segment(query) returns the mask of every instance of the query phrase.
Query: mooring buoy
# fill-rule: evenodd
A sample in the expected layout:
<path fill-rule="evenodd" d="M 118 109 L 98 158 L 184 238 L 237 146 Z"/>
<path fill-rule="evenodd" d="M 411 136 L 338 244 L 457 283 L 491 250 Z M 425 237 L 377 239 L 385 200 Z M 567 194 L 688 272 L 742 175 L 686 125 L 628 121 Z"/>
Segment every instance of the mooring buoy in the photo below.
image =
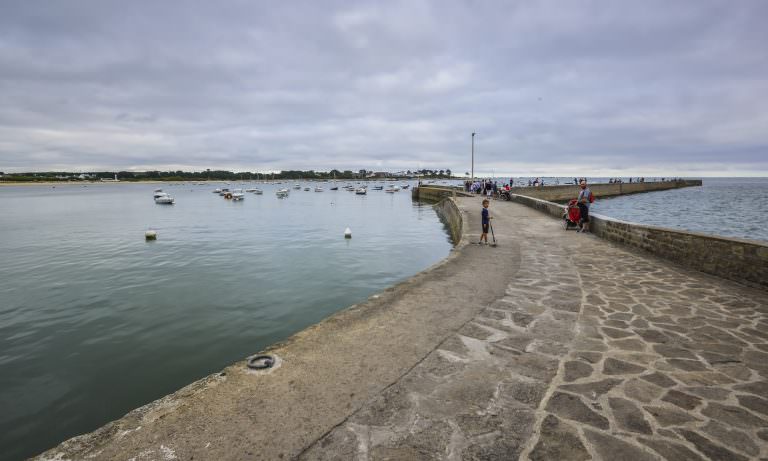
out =
<path fill-rule="evenodd" d="M 348 239 L 352 237 L 352 233 L 350 228 L 348 227 L 347 227 L 344 232 L 344 237 Z"/>
<path fill-rule="evenodd" d="M 156 240 L 157 238 L 157 232 L 153 230 L 147 230 L 145 233 L 145 239 L 148 240 Z"/>

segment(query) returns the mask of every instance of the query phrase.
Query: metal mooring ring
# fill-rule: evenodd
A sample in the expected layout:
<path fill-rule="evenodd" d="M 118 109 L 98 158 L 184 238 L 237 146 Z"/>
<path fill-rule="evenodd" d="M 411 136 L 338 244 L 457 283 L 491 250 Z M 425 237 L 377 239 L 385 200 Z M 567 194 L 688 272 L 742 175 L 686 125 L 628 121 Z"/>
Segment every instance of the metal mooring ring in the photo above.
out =
<path fill-rule="evenodd" d="M 272 367 L 275 361 L 271 355 L 258 355 L 248 359 L 247 366 L 251 369 L 267 369 Z"/>

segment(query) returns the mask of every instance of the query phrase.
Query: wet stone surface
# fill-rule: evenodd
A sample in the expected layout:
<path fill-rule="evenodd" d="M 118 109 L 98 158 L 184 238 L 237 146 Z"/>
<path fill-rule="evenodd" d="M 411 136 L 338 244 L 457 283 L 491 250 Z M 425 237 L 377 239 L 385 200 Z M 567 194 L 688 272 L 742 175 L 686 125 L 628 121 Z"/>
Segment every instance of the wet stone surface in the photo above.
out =
<path fill-rule="evenodd" d="M 507 234 L 496 231 L 504 245 L 516 245 L 520 269 L 507 286 L 505 295 L 452 335 L 406 376 L 379 400 L 369 403 L 303 453 L 304 459 L 321 459 L 324 450 L 348 454 L 348 459 L 372 460 L 385 459 L 666 460 L 729 460 L 768 459 L 768 293 L 677 267 L 589 236 L 561 231 L 560 223 L 514 203 L 492 203 L 497 214 L 512 213 L 518 218 Z M 402 397 L 396 400 L 385 396 L 396 388 Z M 475 207 L 474 199 L 460 199 Z"/>

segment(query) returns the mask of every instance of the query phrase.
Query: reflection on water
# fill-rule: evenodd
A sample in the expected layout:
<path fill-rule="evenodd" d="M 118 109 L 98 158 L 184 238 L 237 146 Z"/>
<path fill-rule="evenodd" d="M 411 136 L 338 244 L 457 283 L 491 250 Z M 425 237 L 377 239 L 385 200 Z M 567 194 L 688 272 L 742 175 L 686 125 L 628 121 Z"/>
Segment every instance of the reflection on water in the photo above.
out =
<path fill-rule="evenodd" d="M 122 184 L 117 185 L 0 187 L 0 347 L 0 459 L 17 459 L 42 451 L 69 437 L 87 431 L 261 349 L 444 258 L 452 246 L 432 207 L 412 203 L 409 191 L 392 194 L 372 190 L 364 197 L 343 190 L 318 193 L 292 190 L 288 199 L 276 199 L 274 189 L 287 185 L 260 185 L 265 195 L 248 194 L 243 202 L 232 202 L 210 193 L 217 185 L 159 185 L 176 198 L 175 206 L 154 205 L 151 194 L 156 185 Z M 148 227 L 158 230 L 157 242 L 144 242 L 143 234 Z M 344 228 L 351 227 L 353 239 L 343 239 Z"/>

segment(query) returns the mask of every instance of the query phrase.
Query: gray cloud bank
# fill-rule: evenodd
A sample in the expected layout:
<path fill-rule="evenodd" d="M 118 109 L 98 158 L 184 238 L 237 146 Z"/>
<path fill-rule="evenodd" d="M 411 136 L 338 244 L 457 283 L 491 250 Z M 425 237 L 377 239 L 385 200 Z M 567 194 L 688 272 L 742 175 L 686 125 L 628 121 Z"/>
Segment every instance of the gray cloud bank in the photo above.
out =
<path fill-rule="evenodd" d="M 241 170 L 359 168 L 396 170 L 423 167 L 450 168 L 456 172 L 469 170 L 470 132 L 478 132 L 476 169 L 482 173 L 554 174 L 688 174 L 715 175 L 768 174 L 768 2 L 759 0 L 721 1 L 401 1 L 376 2 L 132 1 L 4 1 L 0 10 L 0 171 L 67 169 L 233 168 Z"/>

